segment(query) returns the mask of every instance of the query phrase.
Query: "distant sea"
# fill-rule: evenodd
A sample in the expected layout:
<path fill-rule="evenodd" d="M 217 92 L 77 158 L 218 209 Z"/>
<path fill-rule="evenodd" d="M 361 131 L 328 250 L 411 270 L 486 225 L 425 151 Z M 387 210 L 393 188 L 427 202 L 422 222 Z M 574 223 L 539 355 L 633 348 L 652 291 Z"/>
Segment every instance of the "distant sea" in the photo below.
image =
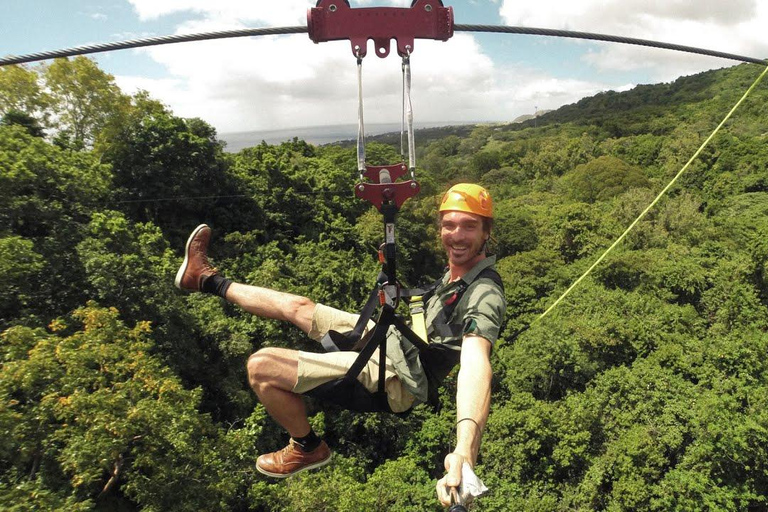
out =
<path fill-rule="evenodd" d="M 219 138 L 227 143 L 225 148 L 226 152 L 237 152 L 245 148 L 259 145 L 263 141 L 272 145 L 291 140 L 295 137 L 314 145 L 321 145 L 348 140 L 356 140 L 358 129 L 356 123 L 346 125 L 318 126 L 266 131 L 258 131 L 227 133 L 220 133 Z M 394 132 L 399 133 L 402 126 L 398 123 L 383 124 L 367 124 L 365 128 L 366 136 L 371 136 Z M 430 128 L 448 125 L 453 123 L 424 123 L 415 125 L 415 129 Z"/>

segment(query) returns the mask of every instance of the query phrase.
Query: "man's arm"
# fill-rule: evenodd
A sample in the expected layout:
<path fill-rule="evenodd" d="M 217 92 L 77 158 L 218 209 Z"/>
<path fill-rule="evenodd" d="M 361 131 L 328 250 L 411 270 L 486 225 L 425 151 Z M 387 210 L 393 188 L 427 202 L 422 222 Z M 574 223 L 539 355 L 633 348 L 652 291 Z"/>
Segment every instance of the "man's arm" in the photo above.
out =
<path fill-rule="evenodd" d="M 461 469 L 465 461 L 474 467 L 479 449 L 483 431 L 489 414 L 492 375 L 490 361 L 491 343 L 483 337 L 469 334 L 463 338 L 457 385 L 457 441 L 455 450 L 446 456 L 445 461 L 446 474 L 437 484 L 438 498 L 445 507 L 450 505 L 449 487 L 458 487 L 461 482 Z"/>

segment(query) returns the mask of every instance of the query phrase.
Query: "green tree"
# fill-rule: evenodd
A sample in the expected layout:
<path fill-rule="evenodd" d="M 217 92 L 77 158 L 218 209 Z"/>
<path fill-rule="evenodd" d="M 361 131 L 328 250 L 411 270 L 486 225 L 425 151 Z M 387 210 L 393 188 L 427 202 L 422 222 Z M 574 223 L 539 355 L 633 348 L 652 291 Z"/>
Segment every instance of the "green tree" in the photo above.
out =
<path fill-rule="evenodd" d="M 12 319 L 23 318 L 30 310 L 36 295 L 29 284 L 41 281 L 40 274 L 45 267 L 43 257 L 34 250 L 34 243 L 30 240 L 15 236 L 0 238 L 0 275 L 4 275 L 5 289 L 0 301 L 0 325 Z"/>
<path fill-rule="evenodd" d="M 37 137 L 44 137 L 45 133 L 37 119 L 26 113 L 18 110 L 8 110 L 0 119 L 0 125 L 8 126 L 13 125 L 18 125 L 24 127 L 28 134 Z"/>
<path fill-rule="evenodd" d="M 493 235 L 497 242 L 497 253 L 500 258 L 519 252 L 533 250 L 538 245 L 538 238 L 532 215 L 528 212 L 521 208 L 516 208 L 514 203 L 497 202 L 494 206 L 494 226 Z"/>
<path fill-rule="evenodd" d="M 40 85 L 40 78 L 36 72 L 20 65 L 0 66 L 0 116 L 4 116 L 13 111 L 20 112 L 39 119 L 49 103 L 49 98 Z"/>
<path fill-rule="evenodd" d="M 4 322 L 12 320 L 34 322 L 26 315 L 37 315 L 44 325 L 51 318 L 65 313 L 82 304 L 85 299 L 81 285 L 83 277 L 82 268 L 73 249 L 83 237 L 82 226 L 88 222 L 91 212 L 103 206 L 109 194 L 111 179 L 109 167 L 99 163 L 95 155 L 87 152 L 68 152 L 30 135 L 21 126 L 0 126 L 0 223 L 3 227 L 0 235 L 22 237 L 27 248 L 21 250 L 17 256 L 37 254 L 33 259 L 44 264 L 34 281 L 25 284 L 20 292 L 26 306 L 24 315 L 3 317 Z M 8 262 L 16 261 L 14 257 L 9 256 Z M 24 270 L 23 275 L 33 277 Z"/>
<path fill-rule="evenodd" d="M 129 329 L 119 320 L 117 311 L 90 306 L 76 311 L 72 320 L 84 325 L 66 337 L 23 328 L 14 328 L 3 333 L 2 366 L 0 373 L 0 421 L 6 434 L 0 455 L 1 479 L 17 488 L 36 488 L 44 491 L 40 500 L 36 491 L 24 499 L 30 507 L 38 507 L 55 497 L 61 504 L 74 502 L 91 506 L 111 503 L 112 507 L 136 506 L 146 510 L 191 510 L 228 508 L 229 490 L 220 484 L 231 469 L 220 450 L 223 446 L 221 433 L 208 416 L 197 412 L 200 390 L 189 391 L 153 356 L 148 324 L 142 322 Z M 51 325 L 56 330 L 65 329 L 70 320 L 61 319 Z"/>
<path fill-rule="evenodd" d="M 619 159 L 611 156 L 601 156 L 590 162 L 576 167 L 573 171 L 562 178 L 562 185 L 568 195 L 574 200 L 590 203 L 600 200 L 606 200 L 630 189 L 648 187 L 650 183 L 639 168 L 631 166 Z"/>
<path fill-rule="evenodd" d="M 230 197 L 243 192 L 235 189 L 226 174 L 221 142 L 217 140 L 215 129 L 200 120 L 187 120 L 174 116 L 166 107 L 142 93 L 136 96 L 129 116 L 120 126 L 115 128 L 113 136 L 105 150 L 103 160 L 112 165 L 120 208 L 134 220 L 140 222 L 151 222 L 162 228 L 175 246 L 183 243 L 189 230 L 201 222 L 210 221 L 210 212 L 219 205 L 237 210 L 240 205 Z M 248 214 L 247 202 L 241 209 L 244 214 Z M 240 212 L 231 212 L 235 217 Z"/>
<path fill-rule="evenodd" d="M 57 59 L 42 70 L 46 86 L 51 98 L 51 110 L 56 120 L 54 126 L 57 131 L 56 139 L 60 144 L 78 149 L 92 147 L 96 142 L 101 132 L 111 124 L 118 125 L 122 122 L 129 107 L 129 98 L 121 92 L 113 77 L 99 69 L 94 61 L 86 57 L 79 56 L 72 59 Z"/>

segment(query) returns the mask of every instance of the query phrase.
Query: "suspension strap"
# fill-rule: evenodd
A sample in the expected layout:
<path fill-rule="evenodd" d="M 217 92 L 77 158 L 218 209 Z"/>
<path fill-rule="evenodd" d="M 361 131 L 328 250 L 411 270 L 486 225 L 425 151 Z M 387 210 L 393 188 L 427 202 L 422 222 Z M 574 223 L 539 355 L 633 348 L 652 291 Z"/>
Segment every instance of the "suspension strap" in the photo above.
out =
<path fill-rule="evenodd" d="M 411 100 L 411 78 L 410 57 L 409 53 L 402 57 L 403 90 L 402 99 L 401 146 L 401 156 L 405 162 L 406 133 L 407 134 L 408 166 L 412 180 L 415 180 L 415 150 L 412 101 Z M 362 77 L 362 57 L 358 55 L 357 60 L 358 95 L 358 120 L 357 153 L 358 170 L 362 181 L 366 168 L 365 135 Z"/>
<path fill-rule="evenodd" d="M 415 180 L 415 150 L 412 101 L 411 100 L 411 80 L 410 57 L 409 54 L 402 56 L 403 91 L 402 98 L 401 145 L 401 157 L 405 162 L 405 148 L 406 142 L 405 138 L 407 133 L 408 161 L 408 169 L 410 173 L 411 180 Z M 363 179 L 367 168 L 366 161 L 364 115 L 362 81 L 362 57 L 358 56 L 357 61 L 358 93 L 358 124 L 357 147 L 357 161 L 361 182 Z"/>
<path fill-rule="evenodd" d="M 415 179 L 415 150 L 414 139 L 413 116 L 413 109 L 411 99 L 411 79 L 410 56 L 409 50 L 407 47 L 408 53 L 402 57 L 403 85 L 403 125 L 407 125 L 408 161 L 408 165 L 411 175 L 411 179 Z M 404 161 L 405 159 L 403 144 L 402 127 L 401 130 L 401 155 Z"/>
<path fill-rule="evenodd" d="M 358 94 L 358 125 L 357 148 L 357 152 L 358 170 L 360 174 L 360 180 L 362 181 L 364 173 L 366 169 L 365 139 L 364 116 L 363 101 L 362 78 L 362 57 L 358 53 L 357 60 Z"/>

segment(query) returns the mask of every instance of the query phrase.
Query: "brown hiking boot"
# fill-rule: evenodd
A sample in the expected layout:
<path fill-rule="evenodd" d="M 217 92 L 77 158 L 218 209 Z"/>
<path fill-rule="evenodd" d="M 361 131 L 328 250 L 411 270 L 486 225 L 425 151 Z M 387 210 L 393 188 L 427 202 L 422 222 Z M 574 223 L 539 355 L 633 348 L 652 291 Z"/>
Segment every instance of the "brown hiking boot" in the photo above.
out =
<path fill-rule="evenodd" d="M 211 237 L 211 230 L 209 226 L 201 223 L 191 234 L 186 244 L 184 261 L 179 269 L 175 278 L 175 286 L 182 290 L 189 291 L 200 291 L 204 280 L 218 272 L 211 267 L 208 261 L 207 254 L 208 245 Z"/>
<path fill-rule="evenodd" d="M 325 441 L 321 441 L 320 446 L 309 452 L 304 452 L 292 438 L 288 445 L 281 450 L 259 456 L 256 463 L 257 470 L 261 473 L 276 478 L 284 478 L 303 471 L 319 468 L 329 463 L 331 459 L 331 452 Z"/>

